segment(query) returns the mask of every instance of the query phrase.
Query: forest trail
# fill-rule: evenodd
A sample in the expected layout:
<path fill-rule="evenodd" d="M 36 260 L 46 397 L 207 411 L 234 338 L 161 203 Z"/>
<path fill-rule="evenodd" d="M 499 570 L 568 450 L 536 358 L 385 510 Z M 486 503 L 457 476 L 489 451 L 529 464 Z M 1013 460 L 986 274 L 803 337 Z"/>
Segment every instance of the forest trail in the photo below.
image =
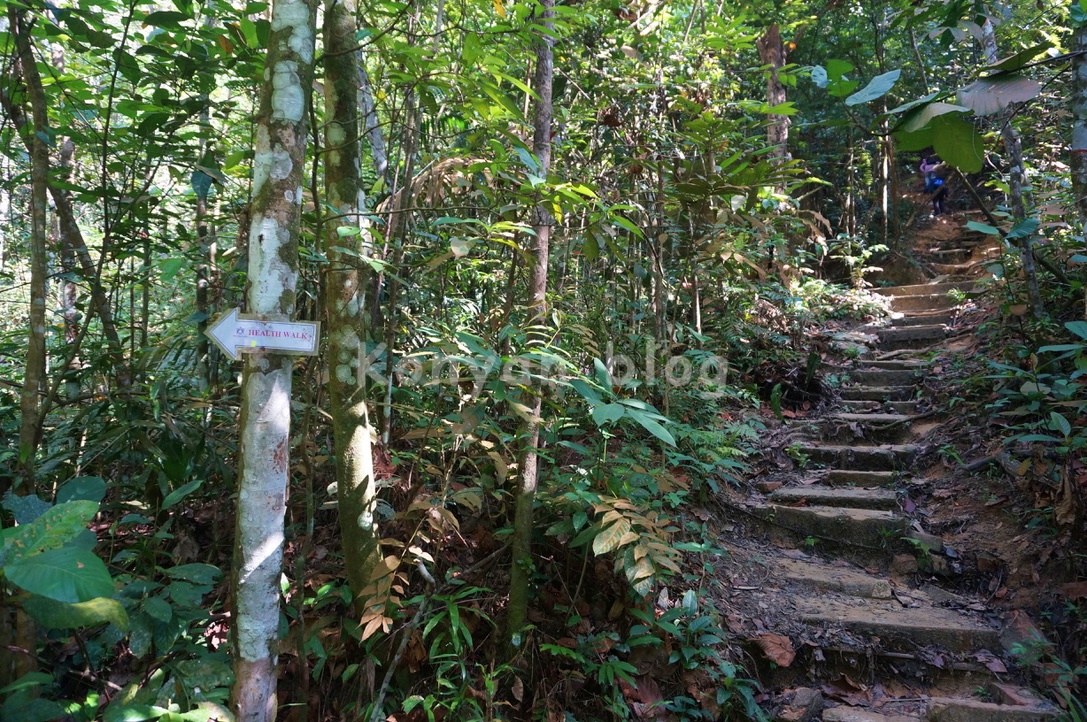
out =
<path fill-rule="evenodd" d="M 823 720 L 839 722 L 900 722 L 923 719 L 945 722 L 1022 722 L 1057 718 L 1061 711 L 1025 685 L 1010 650 L 1039 633 L 1023 613 L 994 610 L 990 597 L 950 589 L 962 562 L 960 553 L 925 528 L 929 510 L 913 502 L 931 485 L 922 463 L 935 449 L 931 436 L 944 413 L 924 397 L 921 383 L 932 359 L 970 329 L 961 328 L 954 300 L 974 286 L 976 271 L 991 253 L 983 237 L 965 228 L 967 213 L 922 221 L 915 240 L 917 262 L 928 281 L 879 289 L 890 301 L 893 319 L 854 329 L 851 338 L 866 338 L 873 349 L 831 372 L 843 379 L 838 406 L 818 417 L 792 421 L 786 450 L 797 468 L 760 477 L 756 492 L 738 502 L 746 517 L 760 520 L 738 536 L 721 607 L 729 610 L 729 626 L 759 665 L 760 680 L 771 693 L 769 703 L 779 720 Z M 760 534 L 772 543 L 752 541 Z"/>

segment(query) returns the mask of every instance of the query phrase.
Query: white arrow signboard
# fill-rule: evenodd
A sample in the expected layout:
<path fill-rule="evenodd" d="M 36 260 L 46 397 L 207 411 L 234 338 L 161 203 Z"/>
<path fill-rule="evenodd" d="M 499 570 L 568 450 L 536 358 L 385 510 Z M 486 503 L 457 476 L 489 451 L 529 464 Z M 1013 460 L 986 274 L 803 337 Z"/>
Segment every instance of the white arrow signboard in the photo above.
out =
<path fill-rule="evenodd" d="M 236 361 L 241 353 L 265 352 L 269 351 L 289 354 L 312 355 L 317 354 L 320 328 L 319 322 L 268 321 L 240 315 L 236 307 L 212 322 L 205 332 L 219 347 L 222 351 Z"/>

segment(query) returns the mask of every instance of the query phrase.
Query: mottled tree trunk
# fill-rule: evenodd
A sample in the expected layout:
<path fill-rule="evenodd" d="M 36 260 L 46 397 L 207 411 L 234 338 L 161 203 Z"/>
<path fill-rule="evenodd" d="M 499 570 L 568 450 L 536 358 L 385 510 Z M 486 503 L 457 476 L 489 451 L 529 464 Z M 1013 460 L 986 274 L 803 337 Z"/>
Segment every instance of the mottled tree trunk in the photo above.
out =
<path fill-rule="evenodd" d="M 360 172 L 359 106 L 356 98 L 358 66 L 354 52 L 356 28 L 354 0 L 327 0 L 324 13 L 325 79 L 325 201 L 337 214 L 325 223 L 325 251 L 330 263 L 324 286 L 327 327 L 330 402 L 335 449 L 339 518 L 347 576 L 355 602 L 368 583 L 379 552 L 375 519 L 376 487 L 373 468 L 371 432 L 366 397 L 366 374 L 360 363 L 367 357 L 366 347 L 368 316 L 365 302 L 371 273 L 359 257 L 373 252 L 368 226 L 361 215 L 365 207 Z"/>
<path fill-rule="evenodd" d="M 31 44 L 29 29 L 26 24 L 25 11 L 19 11 L 14 6 L 9 9 L 9 25 L 14 35 L 18 59 L 26 85 L 31 114 L 30 123 L 24 122 L 19 130 L 30 151 L 31 171 L 31 215 L 29 302 L 29 328 L 24 381 L 20 399 L 21 419 L 19 441 L 19 457 L 25 480 L 24 491 L 33 493 L 35 462 L 41 427 L 41 398 L 46 386 L 46 322 L 48 218 L 47 207 L 49 162 L 47 106 Z"/>
<path fill-rule="evenodd" d="M 506 625 L 506 641 L 513 655 L 519 652 L 520 635 L 526 621 L 533 565 L 531 555 L 530 542 L 534 526 L 533 509 L 538 483 L 538 453 L 543 396 L 537 396 L 528 419 L 523 423 L 519 433 L 522 443 L 520 483 L 516 493 L 513 532 L 511 536 L 512 558 L 508 610 Z M 536 42 L 536 64 L 533 83 L 535 93 L 533 151 L 540 164 L 539 172 L 542 178 L 547 176 L 551 165 L 551 136 L 552 114 L 554 0 L 540 0 L 539 31 Z M 553 218 L 541 205 L 534 210 L 533 226 L 535 233 L 534 263 L 531 273 L 529 291 L 534 324 L 542 320 L 546 312 L 546 297 L 549 262 L 549 242 Z"/>
<path fill-rule="evenodd" d="M 1027 213 L 1023 190 L 1024 166 L 1020 134 L 1012 124 L 1014 113 L 1012 108 L 1007 108 L 1000 116 L 1002 140 L 1007 158 L 1008 169 L 1009 205 L 1016 221 L 1025 220 Z M 1021 263 L 1026 281 L 1029 304 L 1034 318 L 1041 319 L 1044 315 L 1044 307 L 1040 291 L 1034 248 L 1034 238 L 1029 235 L 1018 241 Z M 982 28 L 982 42 L 987 62 L 993 64 L 1000 59 L 993 24 L 987 19 Z"/>
<path fill-rule="evenodd" d="M 780 33 L 779 26 L 775 23 L 770 26 L 763 35 L 756 40 L 760 61 L 769 68 L 767 79 L 767 102 L 770 107 L 777 107 L 787 101 L 786 89 L 779 77 L 779 72 L 786 62 L 786 51 Z M 783 162 L 789 157 L 788 146 L 790 120 L 788 116 L 779 114 L 770 114 L 767 132 L 767 140 L 772 149 L 769 156 Z"/>
<path fill-rule="evenodd" d="M 292 356 L 267 352 L 246 354 L 242 383 L 240 430 L 240 471 L 233 579 L 234 616 L 233 639 L 235 682 L 230 703 L 239 721 L 267 722 L 276 718 L 276 669 L 285 502 L 289 463 Z M 289 320 L 295 312 L 298 275 L 298 252 L 307 128 L 307 99 L 312 85 L 316 6 L 314 0 L 274 0 L 268 51 L 255 128 L 251 217 L 248 246 L 247 312 L 269 320 Z"/>
<path fill-rule="evenodd" d="M 1087 235 L 1087 23 L 1074 31 L 1069 50 L 1073 54 L 1072 65 L 1072 89 L 1070 101 L 1073 120 L 1070 149 L 1070 161 L 1073 190 L 1078 216 L 1079 232 Z"/>

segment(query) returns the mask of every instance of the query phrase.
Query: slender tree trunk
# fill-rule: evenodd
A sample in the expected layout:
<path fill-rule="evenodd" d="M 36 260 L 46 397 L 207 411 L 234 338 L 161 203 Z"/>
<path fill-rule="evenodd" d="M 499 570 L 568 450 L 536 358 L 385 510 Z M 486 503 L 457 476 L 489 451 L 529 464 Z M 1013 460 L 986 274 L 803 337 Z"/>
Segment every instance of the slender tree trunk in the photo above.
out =
<path fill-rule="evenodd" d="M 266 352 L 246 354 L 241 391 L 240 460 L 236 543 L 233 568 L 234 627 L 233 636 L 235 683 L 230 701 L 239 722 L 268 722 L 277 716 L 276 670 L 285 503 L 289 463 L 292 356 Z M 308 119 L 307 101 L 312 84 L 316 17 L 315 0 L 274 0 L 265 75 L 255 125 L 251 221 L 248 244 L 249 266 L 246 294 L 248 312 L 269 320 L 287 320 L 295 313 L 302 196 Z"/>
<path fill-rule="evenodd" d="M 375 170 L 380 177 L 388 184 L 388 155 L 384 138 L 373 97 L 372 88 L 363 53 L 360 50 L 357 54 L 358 72 L 358 103 Z"/>
<path fill-rule="evenodd" d="M 9 26 L 13 31 L 19 63 L 24 77 L 31 111 L 31 121 L 18 128 L 30 150 L 31 172 L 31 212 L 29 306 L 29 329 L 24 382 L 20 399 L 21 419 L 19 441 L 19 458 L 25 480 L 24 491 L 33 493 L 36 452 L 40 440 L 41 418 L 41 396 L 46 387 L 46 321 L 48 224 L 47 199 L 49 164 L 49 151 L 46 142 L 49 133 L 46 101 L 38 72 L 24 11 L 19 11 L 13 5 L 9 10 Z"/>
<path fill-rule="evenodd" d="M 779 78 L 779 72 L 786 62 L 786 51 L 780 33 L 779 26 L 774 22 L 756 42 L 761 62 L 769 68 L 767 79 L 767 102 L 772 108 L 787 102 L 786 88 Z M 789 156 L 788 146 L 790 119 L 787 115 L 770 114 L 767 132 L 767 140 L 772 149 L 769 156 L 785 162 Z"/>
<path fill-rule="evenodd" d="M 327 0 L 324 13 L 325 81 L 325 203 L 339 214 L 325 224 L 325 247 L 330 266 L 324 283 L 330 375 L 329 387 L 336 462 L 339 516 L 347 576 L 359 615 L 363 612 L 359 595 L 367 586 L 379 552 L 374 510 L 376 496 L 370 426 L 366 398 L 366 376 L 360 360 L 366 358 L 368 315 L 364 307 L 371 273 L 358 257 L 373 252 L 368 226 L 362 217 L 364 198 L 360 174 L 359 110 L 356 94 L 358 65 L 354 53 L 356 29 L 354 0 Z M 346 246 L 352 253 L 337 250 Z"/>
<path fill-rule="evenodd" d="M 517 655 L 521 642 L 520 635 L 526 621 L 533 565 L 531 555 L 530 542 L 534 526 L 533 510 L 538 481 L 538 451 L 543 397 L 538 394 L 529 417 L 522 425 L 520 436 L 524 445 L 521 457 L 521 478 L 515 501 L 513 532 L 511 537 L 512 557 L 508 611 L 506 623 L 506 640 L 512 654 Z M 551 136 L 552 114 L 554 0 L 540 0 L 539 32 L 536 41 L 536 64 L 533 83 L 535 93 L 533 150 L 540 164 L 540 177 L 548 176 L 551 163 Z M 549 261 L 549 242 L 553 219 L 542 205 L 537 206 L 533 223 L 536 239 L 529 291 L 534 324 L 542 321 L 546 313 L 546 297 Z"/>
<path fill-rule="evenodd" d="M 1079 232 L 1087 235 L 1087 23 L 1075 29 L 1069 50 L 1073 54 L 1072 65 L 1072 89 L 1070 101 L 1073 120 L 1070 149 L 1070 161 L 1073 190 L 1078 216 Z"/>
<path fill-rule="evenodd" d="M 1012 123 L 1013 117 L 1013 110 L 1009 107 L 1001 115 L 1001 134 L 1008 165 L 1009 205 L 1017 222 L 1026 218 L 1027 214 L 1023 190 L 1024 169 L 1021 138 Z M 1032 314 L 1036 320 L 1044 317 L 1044 306 L 1040 290 L 1034 248 L 1034 239 L 1029 235 L 1019 240 L 1020 259 L 1026 282 L 1028 299 Z M 987 62 L 992 64 L 1000 60 L 994 28 L 990 20 L 986 20 L 983 26 L 982 42 Z"/>
<path fill-rule="evenodd" d="M 54 211 L 59 219 L 64 245 L 74 253 L 79 273 L 89 285 L 91 306 L 98 317 L 109 349 L 116 379 L 123 388 L 127 388 L 131 381 L 109 298 L 102 285 L 99 270 L 93 259 L 79 227 L 72 200 L 68 192 L 51 183 L 47 186 L 49 194 L 53 201 Z M 0 91 L 0 103 L 15 127 L 22 127 L 27 121 L 21 108 L 15 104 L 6 92 Z M 41 92 L 40 78 L 35 73 L 34 77 L 24 77 L 28 86 L 37 84 L 37 92 Z M 24 78 L 16 73 L 13 77 L 16 82 Z M 30 152 L 30 138 L 23 138 Z"/>

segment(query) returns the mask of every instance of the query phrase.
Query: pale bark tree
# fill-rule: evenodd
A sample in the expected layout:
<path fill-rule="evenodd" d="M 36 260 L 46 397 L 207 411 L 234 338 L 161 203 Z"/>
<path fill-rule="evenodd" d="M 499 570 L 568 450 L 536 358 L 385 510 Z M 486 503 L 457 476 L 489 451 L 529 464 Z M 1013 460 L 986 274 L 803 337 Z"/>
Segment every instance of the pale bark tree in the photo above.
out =
<path fill-rule="evenodd" d="M 534 525 L 533 510 L 538 483 L 538 454 L 543 396 L 537 395 L 528 419 L 521 426 L 520 435 L 524 445 L 520 465 L 521 475 L 515 501 L 513 532 L 511 536 L 512 559 L 508 608 L 506 623 L 506 641 L 515 654 L 520 644 L 520 634 L 526 622 L 532 572 L 532 563 L 530 543 Z M 554 27 L 554 0 L 540 0 L 537 20 L 536 59 L 533 86 L 535 92 L 533 150 L 539 163 L 540 177 L 546 177 L 551 167 L 551 146 Z M 550 231 L 555 220 L 541 204 L 534 211 L 533 225 L 535 233 L 534 263 L 531 273 L 529 291 L 534 324 L 541 322 L 547 312 L 546 297 L 548 276 Z"/>
<path fill-rule="evenodd" d="M 30 122 L 24 122 L 19 129 L 30 151 L 31 175 L 31 209 L 29 307 L 29 329 L 24 382 L 20 399 L 21 419 L 19 441 L 20 462 L 25 476 L 25 491 L 33 492 L 35 460 L 41 429 L 41 397 L 46 385 L 46 321 L 48 216 L 47 207 L 49 162 L 47 106 L 33 50 L 26 13 L 13 6 L 9 8 L 9 24 L 14 36 L 18 60 L 25 80 L 30 109 Z"/>
<path fill-rule="evenodd" d="M 1069 49 L 1072 56 L 1072 84 L 1070 101 L 1073 118 L 1070 151 L 1070 162 L 1073 190 L 1078 216 L 1079 232 L 1087 235 L 1087 22 L 1074 30 Z"/>
<path fill-rule="evenodd" d="M 787 101 L 786 89 L 779 76 L 780 71 L 786 63 L 786 52 L 778 24 L 774 22 L 756 41 L 761 63 L 768 67 L 767 80 L 767 102 L 770 107 L 780 106 Z M 781 162 L 789 159 L 788 142 L 791 122 L 788 116 L 780 114 L 770 114 L 767 130 L 767 141 L 771 147 L 770 156 Z"/>
<path fill-rule="evenodd" d="M 240 471 L 233 578 L 233 640 L 235 680 L 231 703 L 239 721 L 267 722 L 276 716 L 276 670 L 285 503 L 289 463 L 292 356 L 268 352 L 246 354 L 242 383 L 240 431 Z M 307 100 L 313 77 L 316 13 L 315 0 L 274 0 L 268 51 L 255 126 L 252 197 L 248 245 L 247 312 L 269 320 L 289 320 L 295 312 L 298 277 L 298 243 L 301 217 L 307 128 Z"/>
<path fill-rule="evenodd" d="M 362 258 L 373 251 L 368 225 L 362 215 L 365 200 L 361 182 L 358 89 L 359 67 L 355 54 L 356 12 L 354 0 L 327 0 L 324 13 L 325 127 L 325 202 L 337 215 L 325 221 L 325 252 L 330 263 L 324 285 L 330 375 L 329 386 L 335 450 L 339 518 L 347 576 L 360 615 L 363 611 L 359 594 L 366 588 L 378 556 L 378 542 L 374 511 L 376 500 L 371 431 L 366 398 L 366 373 L 359 363 L 368 356 L 365 347 L 369 317 L 365 305 L 371 273 Z"/>
<path fill-rule="evenodd" d="M 1027 213 L 1023 187 L 1024 183 L 1024 165 L 1021 138 L 1013 124 L 1014 112 L 1009 106 L 999 117 L 1001 128 L 1001 135 L 1008 165 L 1009 204 L 1012 214 L 1017 222 L 1026 219 Z M 1040 290 L 1032 235 L 1019 239 L 1020 260 L 1025 277 L 1030 308 L 1034 318 L 1041 319 L 1044 315 L 1044 308 Z M 993 64 L 1000 60 L 993 22 L 987 18 L 982 27 L 982 46 L 988 63 Z"/>

